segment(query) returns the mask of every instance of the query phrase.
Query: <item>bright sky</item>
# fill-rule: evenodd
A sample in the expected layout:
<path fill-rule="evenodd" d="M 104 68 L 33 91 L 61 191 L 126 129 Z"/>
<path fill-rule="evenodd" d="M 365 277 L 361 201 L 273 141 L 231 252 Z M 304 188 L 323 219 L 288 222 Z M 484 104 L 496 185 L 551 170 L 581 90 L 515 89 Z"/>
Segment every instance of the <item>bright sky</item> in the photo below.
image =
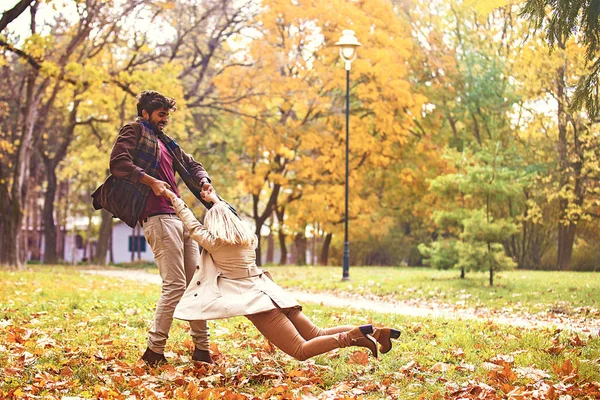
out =
<path fill-rule="evenodd" d="M 51 4 L 42 3 L 39 7 L 37 16 L 39 33 L 48 33 L 48 24 L 57 12 L 61 12 L 69 22 L 75 23 L 77 16 L 76 10 L 74 2 L 53 1 Z M 8 25 L 8 30 L 19 35 L 20 42 L 30 34 L 30 23 L 31 15 L 28 9 Z M 18 0 L 3 0 L 2 12 L 12 9 L 18 2 Z M 45 30 L 43 26 L 46 26 Z"/>
<path fill-rule="evenodd" d="M 45 3 L 40 3 L 36 17 L 38 33 L 43 34 L 48 34 L 50 30 L 50 26 L 57 14 L 61 15 L 72 25 L 76 24 L 78 20 L 77 6 L 75 1 L 51 0 L 49 4 Z M 147 33 L 150 40 L 159 43 L 165 35 L 168 37 L 170 32 L 175 36 L 175 29 L 165 24 L 161 25 L 156 23 L 150 24 L 151 23 L 144 24 L 144 18 L 151 19 L 151 14 L 150 10 L 143 10 L 141 14 L 133 16 L 123 16 L 122 20 L 124 27 L 133 26 L 134 20 L 137 28 L 144 27 L 148 28 Z M 31 34 L 30 25 L 31 13 L 27 10 L 9 24 L 8 29 L 10 32 L 19 35 L 19 44 Z M 0 2 L 8 4 L 0 8 L 3 12 L 12 8 L 18 3 L 18 0 L 3 0 Z M 110 6 L 116 9 L 123 2 L 119 1 L 112 1 Z"/>

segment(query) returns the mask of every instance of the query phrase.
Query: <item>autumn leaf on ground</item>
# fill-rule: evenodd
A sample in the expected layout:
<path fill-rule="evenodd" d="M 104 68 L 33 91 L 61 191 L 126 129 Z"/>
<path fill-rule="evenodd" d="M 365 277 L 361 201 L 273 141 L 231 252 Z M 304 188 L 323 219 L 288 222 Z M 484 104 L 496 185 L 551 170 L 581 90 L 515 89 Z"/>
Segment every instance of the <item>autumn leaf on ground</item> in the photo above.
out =
<path fill-rule="evenodd" d="M 487 376 L 490 381 L 501 385 L 509 383 L 512 383 L 518 379 L 517 375 L 513 372 L 509 364 L 504 364 L 501 370 L 493 370 L 488 372 Z"/>
<path fill-rule="evenodd" d="M 463 349 L 459 347 L 460 348 L 453 349 L 450 354 L 456 358 L 463 358 L 465 357 L 465 353 Z"/>
<path fill-rule="evenodd" d="M 493 363 L 488 362 L 484 362 L 482 365 L 483 368 L 488 371 L 498 371 L 503 369 L 504 368 L 500 365 Z"/>
<path fill-rule="evenodd" d="M 566 345 L 562 344 L 558 344 L 556 343 L 554 344 L 545 351 L 548 353 L 554 355 L 559 355 L 566 347 Z"/>
<path fill-rule="evenodd" d="M 563 379 L 560 380 L 564 383 L 570 382 L 577 378 L 577 368 L 573 366 L 571 359 L 566 359 L 561 366 L 555 364 L 552 366 L 557 375 Z"/>
<path fill-rule="evenodd" d="M 367 353 L 363 351 L 357 350 L 350 356 L 348 360 L 348 364 L 352 364 L 367 365 L 369 362 L 369 357 Z"/>
<path fill-rule="evenodd" d="M 550 375 L 544 371 L 536 368 L 532 366 L 526 367 L 519 367 L 515 368 L 515 373 L 521 378 L 525 378 L 530 379 L 534 381 L 538 381 L 544 379 L 550 378 Z"/>
<path fill-rule="evenodd" d="M 73 372 L 70 367 L 66 366 L 60 370 L 60 376 L 67 377 L 71 377 L 73 374 Z"/>
<path fill-rule="evenodd" d="M 438 362 L 432 366 L 430 370 L 433 372 L 445 372 L 451 369 L 452 365 L 453 364 L 450 364 L 442 362 Z"/>
<path fill-rule="evenodd" d="M 462 363 L 458 365 L 454 368 L 458 371 L 466 371 L 471 372 L 475 371 L 475 366 L 472 364 L 464 363 Z"/>
<path fill-rule="evenodd" d="M 575 333 L 573 333 L 568 339 L 570 344 L 575 347 L 580 347 L 585 346 L 585 342 Z"/>
<path fill-rule="evenodd" d="M 450 394 L 447 398 L 452 400 L 465 399 L 496 399 L 495 389 L 485 383 L 470 381 L 463 384 L 461 389 L 455 391 Z"/>

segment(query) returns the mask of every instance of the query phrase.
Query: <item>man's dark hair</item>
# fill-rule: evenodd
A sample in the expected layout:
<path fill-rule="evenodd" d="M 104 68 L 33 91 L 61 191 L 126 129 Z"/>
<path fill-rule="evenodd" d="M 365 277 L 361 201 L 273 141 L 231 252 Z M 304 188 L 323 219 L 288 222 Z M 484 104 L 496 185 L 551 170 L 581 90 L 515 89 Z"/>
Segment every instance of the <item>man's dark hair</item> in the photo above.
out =
<path fill-rule="evenodd" d="M 146 110 L 150 114 L 156 110 L 163 108 L 170 111 L 176 111 L 175 103 L 176 105 L 176 100 L 172 98 L 167 97 L 160 93 L 156 91 L 152 90 L 145 90 L 140 93 L 137 97 L 138 101 L 137 106 L 138 116 L 142 118 L 142 110 Z"/>

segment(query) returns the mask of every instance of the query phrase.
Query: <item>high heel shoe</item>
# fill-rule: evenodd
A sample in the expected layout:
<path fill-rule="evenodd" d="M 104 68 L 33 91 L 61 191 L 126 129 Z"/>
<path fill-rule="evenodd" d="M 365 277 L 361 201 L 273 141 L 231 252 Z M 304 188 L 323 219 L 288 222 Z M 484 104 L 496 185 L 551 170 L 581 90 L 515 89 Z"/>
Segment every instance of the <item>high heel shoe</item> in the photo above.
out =
<path fill-rule="evenodd" d="M 372 325 L 363 325 L 354 328 L 347 332 L 340 333 L 340 347 L 354 346 L 358 346 L 368 348 L 371 352 L 376 359 L 378 356 L 377 342 L 371 334 L 375 331 Z"/>
<path fill-rule="evenodd" d="M 375 328 L 372 336 L 380 345 L 380 353 L 384 354 L 390 351 L 392 347 L 391 339 L 398 339 L 401 333 L 399 330 L 391 328 Z"/>

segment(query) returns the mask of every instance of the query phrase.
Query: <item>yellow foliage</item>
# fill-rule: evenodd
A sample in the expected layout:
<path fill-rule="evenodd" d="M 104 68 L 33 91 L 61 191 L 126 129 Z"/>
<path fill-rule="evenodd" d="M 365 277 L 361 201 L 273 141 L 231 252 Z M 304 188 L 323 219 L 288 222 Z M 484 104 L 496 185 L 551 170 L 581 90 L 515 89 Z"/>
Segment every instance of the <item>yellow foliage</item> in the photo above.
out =
<path fill-rule="evenodd" d="M 503 7 L 510 3 L 510 0 L 465 0 L 462 7 L 469 8 L 473 8 L 477 11 L 483 14 L 489 14 L 493 10 L 497 8 Z"/>

